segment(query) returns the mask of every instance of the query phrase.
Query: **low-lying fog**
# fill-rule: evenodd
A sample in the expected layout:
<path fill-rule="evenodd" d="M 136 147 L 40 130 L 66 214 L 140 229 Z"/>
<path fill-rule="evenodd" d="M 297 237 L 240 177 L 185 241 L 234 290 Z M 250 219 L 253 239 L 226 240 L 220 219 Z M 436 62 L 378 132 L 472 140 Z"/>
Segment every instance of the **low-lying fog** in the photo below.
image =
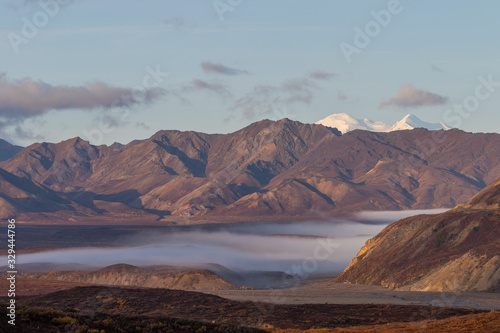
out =
<path fill-rule="evenodd" d="M 73 263 L 98 267 L 102 267 L 120 263 L 125 263 L 138 266 L 161 265 L 195 266 L 199 264 L 213 263 L 222 265 L 232 270 L 240 272 L 251 271 L 283 271 L 300 278 L 325 274 L 338 274 L 345 268 L 367 240 L 377 234 L 388 224 L 401 218 L 422 213 L 438 213 L 445 210 L 433 210 L 429 211 L 373 212 L 360 213 L 354 220 L 339 220 L 327 222 L 275 223 L 265 223 L 219 226 L 213 229 L 191 227 L 182 231 L 166 228 L 164 232 L 158 231 L 140 232 L 126 239 L 127 247 L 103 248 L 87 248 L 69 249 L 21 255 L 18 259 L 18 264 L 43 263 L 60 264 Z"/>

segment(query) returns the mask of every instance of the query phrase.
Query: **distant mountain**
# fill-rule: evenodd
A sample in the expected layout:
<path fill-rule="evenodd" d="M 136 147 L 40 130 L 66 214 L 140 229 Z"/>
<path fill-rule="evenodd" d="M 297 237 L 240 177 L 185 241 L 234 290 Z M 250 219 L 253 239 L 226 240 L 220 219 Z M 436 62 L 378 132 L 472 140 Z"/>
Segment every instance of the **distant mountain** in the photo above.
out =
<path fill-rule="evenodd" d="M 417 128 L 424 128 L 430 130 L 440 130 L 442 129 L 447 130 L 452 129 L 443 123 L 430 123 L 420 120 L 417 116 L 410 114 L 406 115 L 403 119 L 391 126 L 379 121 L 372 121 L 368 119 L 356 119 L 345 113 L 341 113 L 339 114 L 333 114 L 315 123 L 317 124 L 321 124 L 328 127 L 337 128 L 340 132 L 345 133 L 356 129 L 367 130 L 377 132 L 389 132 L 403 130 L 409 130 Z"/>
<path fill-rule="evenodd" d="M 94 146 L 78 137 L 58 143 L 37 143 L 25 148 L 8 160 L 0 163 L 0 167 L 12 175 L 53 192 L 68 202 L 64 207 L 73 207 L 78 221 L 84 221 L 88 214 L 108 219 L 149 219 L 161 218 L 184 221 L 179 217 L 222 221 L 278 219 L 282 217 L 288 219 L 326 218 L 362 210 L 390 210 L 440 208 L 452 207 L 472 197 L 500 174 L 500 134 L 474 134 L 456 130 L 434 132 L 423 129 L 377 133 L 369 131 L 355 131 L 342 135 L 337 130 L 320 125 L 309 124 L 283 119 L 279 121 L 262 120 L 230 134 L 208 134 L 196 132 L 160 131 L 148 139 L 133 141 L 122 147 Z M 20 213 L 26 213 L 25 220 L 38 220 L 37 211 L 27 209 L 18 199 Z M 67 216 L 58 212 L 43 212 L 45 217 L 64 222 Z M 10 190 L 0 190 L 2 196 L 11 196 Z"/>
<path fill-rule="evenodd" d="M 7 160 L 13 156 L 18 152 L 24 148 L 22 147 L 18 146 L 10 144 L 10 143 L 2 139 L 0 139 L 0 162 L 3 161 Z"/>
<path fill-rule="evenodd" d="M 104 285 L 129 286 L 155 288 L 164 288 L 182 290 L 234 290 L 239 288 L 207 269 L 173 266 L 163 266 L 139 267 L 126 264 L 116 264 L 96 270 L 72 271 L 65 270 L 31 274 L 24 274 L 25 277 L 49 280 L 68 281 Z"/>
<path fill-rule="evenodd" d="M 417 128 L 424 128 L 430 130 L 450 130 L 451 128 L 442 122 L 440 123 L 431 123 L 420 120 L 416 115 L 408 114 L 401 120 L 397 122 L 393 125 L 386 131 L 390 132 L 392 131 L 407 130 L 411 130 Z"/>
<path fill-rule="evenodd" d="M 366 119 L 356 119 L 349 115 L 345 113 L 341 113 L 337 114 L 333 114 L 315 123 L 318 124 L 333 128 L 337 128 L 341 132 L 345 134 L 350 131 L 358 129 L 365 130 L 380 132 L 387 132 L 390 126 L 382 122 L 374 122 L 365 118 Z"/>
<path fill-rule="evenodd" d="M 380 285 L 408 290 L 425 291 L 481 291 L 500 292 L 500 178 L 499 178 L 467 202 L 448 212 L 436 215 L 424 215 L 412 217 L 391 224 L 376 236 L 368 241 L 337 280 L 339 282 Z"/>

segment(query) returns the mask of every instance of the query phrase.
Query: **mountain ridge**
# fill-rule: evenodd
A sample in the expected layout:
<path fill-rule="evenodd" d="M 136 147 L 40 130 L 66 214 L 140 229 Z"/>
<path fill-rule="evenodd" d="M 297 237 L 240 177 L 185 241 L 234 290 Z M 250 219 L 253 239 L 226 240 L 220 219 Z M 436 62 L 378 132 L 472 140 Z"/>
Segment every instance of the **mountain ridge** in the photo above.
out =
<path fill-rule="evenodd" d="M 392 210 L 438 208 L 448 208 L 467 201 L 500 174 L 500 134 L 472 134 L 455 129 L 447 131 L 430 131 L 423 129 L 382 133 L 358 130 L 341 135 L 338 130 L 315 124 L 309 124 L 283 119 L 279 121 L 262 120 L 230 134 L 208 134 L 196 132 L 160 131 L 148 139 L 132 142 L 121 147 L 95 146 L 77 137 L 57 143 L 36 143 L 25 148 L 7 161 L 0 162 L 0 167 L 10 174 L 51 190 L 66 200 L 82 216 L 152 218 L 161 219 L 195 218 L 217 220 L 262 219 L 282 217 L 302 219 L 322 219 L 362 210 Z M 27 213 L 24 209 L 17 210 L 29 220 L 38 220 L 38 214 L 49 214 L 40 207 L 40 211 Z M 61 220 L 55 213 L 49 217 Z"/>

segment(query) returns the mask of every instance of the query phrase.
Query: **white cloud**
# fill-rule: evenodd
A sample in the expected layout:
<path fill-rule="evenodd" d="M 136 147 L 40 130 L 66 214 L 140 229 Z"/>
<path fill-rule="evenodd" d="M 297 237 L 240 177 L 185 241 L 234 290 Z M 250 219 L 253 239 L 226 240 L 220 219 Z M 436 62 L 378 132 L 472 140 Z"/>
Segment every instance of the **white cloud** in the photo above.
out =
<path fill-rule="evenodd" d="M 408 84 L 403 84 L 397 94 L 393 97 L 387 100 L 380 103 L 379 108 L 387 107 L 392 106 L 403 108 L 410 107 L 417 107 L 439 105 L 445 104 L 448 100 L 448 98 L 428 91 L 418 89 L 412 85 Z"/>

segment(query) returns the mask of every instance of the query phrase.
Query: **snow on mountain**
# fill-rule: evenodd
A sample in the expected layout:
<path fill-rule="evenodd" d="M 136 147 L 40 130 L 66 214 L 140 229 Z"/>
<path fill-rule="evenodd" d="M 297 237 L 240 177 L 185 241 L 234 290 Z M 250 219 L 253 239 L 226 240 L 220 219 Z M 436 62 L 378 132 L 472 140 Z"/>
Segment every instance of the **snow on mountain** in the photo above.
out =
<path fill-rule="evenodd" d="M 429 130 L 438 130 L 442 129 L 447 130 L 451 128 L 443 123 L 430 123 L 423 121 L 416 116 L 411 114 L 409 114 L 402 119 L 391 126 L 379 121 L 372 121 L 368 119 L 357 119 L 345 113 L 340 113 L 338 114 L 333 114 L 315 123 L 317 124 L 321 124 L 328 127 L 332 127 L 336 128 L 344 134 L 345 133 L 357 129 L 379 132 L 389 132 L 401 130 L 410 130 L 416 128 L 425 128 Z"/>
<path fill-rule="evenodd" d="M 414 115 L 409 114 L 401 120 L 395 123 L 388 131 L 406 130 L 410 130 L 416 128 L 425 128 L 429 130 L 440 130 L 442 129 L 447 130 L 452 129 L 442 122 L 440 123 L 431 123 L 423 121 Z"/>
<path fill-rule="evenodd" d="M 339 114 L 333 114 L 315 123 L 317 124 L 321 124 L 328 127 L 334 127 L 343 133 L 345 133 L 357 129 L 376 131 L 385 132 L 391 127 L 383 122 L 377 121 L 374 122 L 365 118 L 364 120 L 356 119 L 349 115 L 345 113 L 341 113 Z"/>

